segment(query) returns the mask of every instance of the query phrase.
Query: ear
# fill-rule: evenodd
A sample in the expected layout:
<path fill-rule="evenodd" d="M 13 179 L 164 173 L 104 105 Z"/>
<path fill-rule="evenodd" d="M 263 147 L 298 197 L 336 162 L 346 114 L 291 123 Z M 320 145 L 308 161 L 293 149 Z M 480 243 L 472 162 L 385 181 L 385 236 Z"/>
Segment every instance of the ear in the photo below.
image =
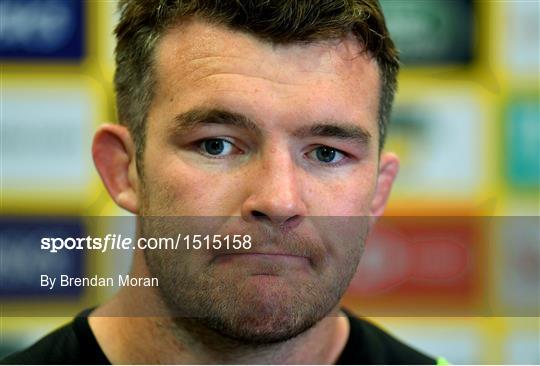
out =
<path fill-rule="evenodd" d="M 399 171 L 399 159 L 394 153 L 382 153 L 379 162 L 379 171 L 377 179 L 376 190 L 370 208 L 370 216 L 375 219 L 382 215 L 386 206 L 387 201 L 389 197 L 393 183 Z"/>
<path fill-rule="evenodd" d="M 135 150 L 135 146 L 128 129 L 124 126 L 113 124 L 105 124 L 100 126 L 94 137 L 92 148 L 92 152 L 94 163 L 105 186 L 113 200 L 121 207 L 135 214 L 138 212 L 138 189 L 139 179 L 136 167 Z"/>

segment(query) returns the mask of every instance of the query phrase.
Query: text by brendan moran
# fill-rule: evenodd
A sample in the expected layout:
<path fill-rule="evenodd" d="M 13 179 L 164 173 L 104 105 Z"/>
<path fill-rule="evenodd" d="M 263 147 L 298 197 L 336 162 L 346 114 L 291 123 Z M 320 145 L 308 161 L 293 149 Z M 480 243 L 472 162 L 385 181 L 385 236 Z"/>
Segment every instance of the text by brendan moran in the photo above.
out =
<path fill-rule="evenodd" d="M 159 282 L 157 277 L 133 277 L 129 275 L 119 275 L 116 277 L 101 277 L 97 275 L 89 277 L 71 277 L 67 275 L 61 275 L 57 277 L 54 277 L 46 275 L 41 275 L 40 283 L 41 287 L 45 287 L 52 291 L 56 286 L 63 287 L 159 287 Z"/>

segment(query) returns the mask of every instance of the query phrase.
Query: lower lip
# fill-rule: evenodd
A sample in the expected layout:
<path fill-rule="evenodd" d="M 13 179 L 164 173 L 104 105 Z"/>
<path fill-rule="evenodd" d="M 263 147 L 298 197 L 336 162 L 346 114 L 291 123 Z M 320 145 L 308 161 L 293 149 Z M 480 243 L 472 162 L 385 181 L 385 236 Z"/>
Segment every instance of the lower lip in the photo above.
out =
<path fill-rule="evenodd" d="M 305 257 L 300 256 L 276 254 L 248 253 L 240 253 L 238 254 L 229 254 L 221 255 L 215 258 L 215 262 L 222 264 L 235 262 L 235 264 L 258 264 L 267 263 L 280 265 L 286 265 L 290 269 L 300 266 L 304 266 L 309 265 L 309 259 Z"/>

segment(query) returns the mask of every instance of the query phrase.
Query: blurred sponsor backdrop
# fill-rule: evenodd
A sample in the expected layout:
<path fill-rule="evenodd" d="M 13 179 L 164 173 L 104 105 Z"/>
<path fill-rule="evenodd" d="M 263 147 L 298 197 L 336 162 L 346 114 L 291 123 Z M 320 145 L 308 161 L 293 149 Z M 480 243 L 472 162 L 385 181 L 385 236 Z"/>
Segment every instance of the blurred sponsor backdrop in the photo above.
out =
<path fill-rule="evenodd" d="M 374 314 L 369 318 L 428 353 L 445 356 L 453 363 L 540 363 L 539 320 L 538 316 L 540 251 L 539 214 L 540 158 L 539 70 L 539 23 L 540 5 L 538 1 L 382 0 L 390 31 L 402 53 L 403 68 L 387 148 L 400 154 L 402 167 L 385 221 L 371 240 L 344 303 L 357 314 Z M 51 0 L 0 0 L 1 133 L 0 300 L 0 356 L 29 344 L 54 327 L 66 322 L 82 308 L 100 303 L 112 294 L 112 289 L 89 289 L 67 292 L 52 298 L 43 295 L 36 279 L 41 272 L 77 275 L 110 269 L 127 271 L 130 259 L 124 255 L 94 256 L 83 253 L 67 253 L 45 258 L 37 247 L 43 231 L 54 231 L 56 236 L 83 236 L 90 231 L 83 217 L 126 215 L 111 202 L 94 169 L 90 154 L 91 136 L 101 122 L 115 120 L 112 80 L 114 67 L 112 30 L 117 18 L 115 1 Z M 64 317 L 15 317 L 18 309 L 27 316 L 38 303 L 40 308 L 61 309 Z"/>

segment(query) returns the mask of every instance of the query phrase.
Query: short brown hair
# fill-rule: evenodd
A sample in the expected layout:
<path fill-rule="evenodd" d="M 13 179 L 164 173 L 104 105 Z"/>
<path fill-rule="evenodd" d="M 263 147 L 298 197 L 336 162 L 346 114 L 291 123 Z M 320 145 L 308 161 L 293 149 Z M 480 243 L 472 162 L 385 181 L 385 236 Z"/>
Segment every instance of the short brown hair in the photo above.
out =
<path fill-rule="evenodd" d="M 399 64 L 397 51 L 389 35 L 381 8 L 378 0 L 161 0 L 121 0 L 119 4 L 120 20 L 115 30 L 117 39 L 115 85 L 119 121 L 128 127 L 134 139 L 137 151 L 137 165 L 140 166 L 145 140 L 145 123 L 155 88 L 155 73 L 153 69 L 153 58 L 155 45 L 164 32 L 171 26 L 181 24 L 181 19 L 188 17 L 195 17 L 236 30 L 240 30 L 272 43 L 281 44 L 339 39 L 352 32 L 370 55 L 376 59 L 380 70 L 382 88 L 379 109 L 379 149 L 383 147 L 392 104 L 396 88 Z"/>

